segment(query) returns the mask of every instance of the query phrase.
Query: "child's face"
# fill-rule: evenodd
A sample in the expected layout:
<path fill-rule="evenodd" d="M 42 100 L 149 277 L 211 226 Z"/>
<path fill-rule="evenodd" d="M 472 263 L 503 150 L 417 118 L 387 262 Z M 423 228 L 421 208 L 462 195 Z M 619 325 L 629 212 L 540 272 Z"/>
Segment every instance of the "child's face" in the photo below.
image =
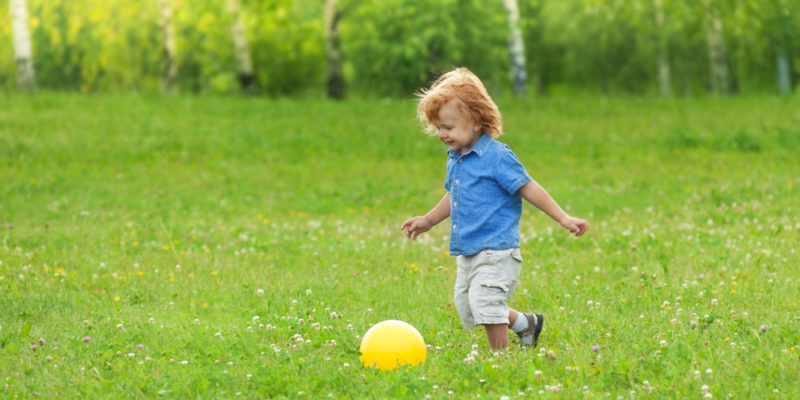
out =
<path fill-rule="evenodd" d="M 447 102 L 439 111 L 438 120 L 434 121 L 434 125 L 437 129 L 437 134 L 440 140 L 448 146 L 450 150 L 457 151 L 463 154 L 473 146 L 481 136 L 480 125 L 474 123 L 462 113 L 459 107 L 460 100 L 454 99 Z"/>

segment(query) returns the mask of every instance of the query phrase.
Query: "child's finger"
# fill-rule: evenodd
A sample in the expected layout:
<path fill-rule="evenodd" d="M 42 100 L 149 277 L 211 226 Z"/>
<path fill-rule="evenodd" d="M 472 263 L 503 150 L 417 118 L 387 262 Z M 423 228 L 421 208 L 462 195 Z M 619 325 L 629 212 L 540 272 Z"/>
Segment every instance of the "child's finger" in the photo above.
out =
<path fill-rule="evenodd" d="M 573 233 L 577 234 L 580 230 L 579 226 L 575 224 L 570 224 L 568 227 L 568 228 L 572 234 Z"/>

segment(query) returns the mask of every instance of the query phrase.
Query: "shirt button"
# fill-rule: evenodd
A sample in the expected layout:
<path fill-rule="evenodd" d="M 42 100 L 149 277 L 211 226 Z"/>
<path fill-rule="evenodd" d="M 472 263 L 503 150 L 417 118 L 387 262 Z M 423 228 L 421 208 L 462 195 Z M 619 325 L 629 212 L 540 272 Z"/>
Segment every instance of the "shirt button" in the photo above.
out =
<path fill-rule="evenodd" d="M 464 161 L 461 159 L 460 158 L 458 162 L 461 163 Z"/>
<path fill-rule="evenodd" d="M 456 229 L 456 224 L 455 224 L 451 227 L 454 229 Z"/>
<path fill-rule="evenodd" d="M 457 206 L 457 202 L 454 202 L 453 205 L 454 207 Z"/>
<path fill-rule="evenodd" d="M 459 180 L 457 178 L 455 181 L 455 184 L 459 184 Z"/>

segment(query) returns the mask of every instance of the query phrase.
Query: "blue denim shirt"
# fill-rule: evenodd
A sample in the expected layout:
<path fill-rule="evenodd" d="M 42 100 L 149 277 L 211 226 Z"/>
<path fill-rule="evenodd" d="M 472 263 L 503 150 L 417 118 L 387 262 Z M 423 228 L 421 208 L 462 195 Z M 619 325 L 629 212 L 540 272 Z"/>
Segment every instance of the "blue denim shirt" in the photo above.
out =
<path fill-rule="evenodd" d="M 450 193 L 450 255 L 472 255 L 486 249 L 496 250 L 520 247 L 520 230 L 519 225 L 522 209 L 522 198 L 516 191 L 532 179 L 511 149 L 506 145 L 496 141 L 484 133 L 472 148 L 463 155 L 456 151 L 448 150 L 447 173 L 444 186 Z"/>

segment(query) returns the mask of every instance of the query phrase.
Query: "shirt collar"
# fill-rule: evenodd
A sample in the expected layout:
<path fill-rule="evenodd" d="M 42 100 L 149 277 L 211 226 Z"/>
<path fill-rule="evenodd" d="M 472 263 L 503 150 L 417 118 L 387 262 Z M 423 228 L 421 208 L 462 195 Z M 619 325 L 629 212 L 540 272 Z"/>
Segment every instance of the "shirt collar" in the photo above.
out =
<path fill-rule="evenodd" d="M 492 139 L 490 135 L 484 133 L 472 147 L 470 150 L 462 155 L 460 152 L 452 150 L 448 150 L 448 157 L 455 158 L 464 157 L 468 155 L 473 152 L 477 154 L 481 159 L 487 150 Z"/>

